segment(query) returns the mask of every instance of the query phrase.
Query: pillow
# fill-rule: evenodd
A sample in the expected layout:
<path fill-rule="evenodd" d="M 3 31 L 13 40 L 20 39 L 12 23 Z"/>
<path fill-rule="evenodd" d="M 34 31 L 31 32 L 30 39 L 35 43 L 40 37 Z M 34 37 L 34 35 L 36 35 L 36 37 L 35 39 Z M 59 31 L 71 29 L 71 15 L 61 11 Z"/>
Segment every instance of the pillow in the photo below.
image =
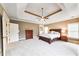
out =
<path fill-rule="evenodd" d="M 53 31 L 52 30 L 51 34 L 61 34 L 59 32 Z"/>
<path fill-rule="evenodd" d="M 52 34 L 53 34 L 56 32 L 54 31 L 49 32 Z"/>

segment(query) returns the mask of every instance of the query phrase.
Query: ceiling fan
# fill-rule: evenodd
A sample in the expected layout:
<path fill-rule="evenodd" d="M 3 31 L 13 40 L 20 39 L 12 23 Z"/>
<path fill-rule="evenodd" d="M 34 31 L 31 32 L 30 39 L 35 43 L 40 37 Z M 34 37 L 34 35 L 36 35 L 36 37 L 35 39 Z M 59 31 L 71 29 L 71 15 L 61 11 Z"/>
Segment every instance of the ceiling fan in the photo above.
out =
<path fill-rule="evenodd" d="M 44 20 L 47 19 L 49 19 L 47 18 L 61 11 L 63 10 L 61 9 L 60 9 L 54 12 L 47 15 L 48 16 L 43 16 L 43 9 L 45 8 L 41 8 L 42 12 L 42 15 L 41 16 L 39 15 L 26 10 L 24 12 L 35 16 L 39 17 Z"/>

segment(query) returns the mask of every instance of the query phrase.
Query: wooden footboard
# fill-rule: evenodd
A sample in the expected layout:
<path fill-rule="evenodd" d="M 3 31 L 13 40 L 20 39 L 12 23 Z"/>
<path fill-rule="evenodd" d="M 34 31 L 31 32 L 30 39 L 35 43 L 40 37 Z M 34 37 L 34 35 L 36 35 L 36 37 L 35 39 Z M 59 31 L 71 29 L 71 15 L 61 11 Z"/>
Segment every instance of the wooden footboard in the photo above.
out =
<path fill-rule="evenodd" d="M 49 38 L 44 37 L 40 36 L 39 35 L 39 39 L 49 43 L 50 44 L 54 41 Z"/>
<path fill-rule="evenodd" d="M 51 38 L 47 38 L 45 37 L 39 36 L 39 40 L 42 40 L 49 43 L 50 45 L 53 41 L 57 41 L 61 39 L 59 38 L 54 38 L 52 41 Z"/>

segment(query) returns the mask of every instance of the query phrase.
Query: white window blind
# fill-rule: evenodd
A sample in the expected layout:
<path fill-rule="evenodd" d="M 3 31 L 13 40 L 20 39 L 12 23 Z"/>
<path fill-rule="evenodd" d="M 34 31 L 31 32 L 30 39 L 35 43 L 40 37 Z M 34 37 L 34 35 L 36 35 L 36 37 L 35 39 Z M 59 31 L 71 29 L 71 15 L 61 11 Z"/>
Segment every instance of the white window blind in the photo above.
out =
<path fill-rule="evenodd" d="M 68 37 L 73 38 L 79 39 L 79 23 L 71 23 L 73 24 L 68 24 Z"/>

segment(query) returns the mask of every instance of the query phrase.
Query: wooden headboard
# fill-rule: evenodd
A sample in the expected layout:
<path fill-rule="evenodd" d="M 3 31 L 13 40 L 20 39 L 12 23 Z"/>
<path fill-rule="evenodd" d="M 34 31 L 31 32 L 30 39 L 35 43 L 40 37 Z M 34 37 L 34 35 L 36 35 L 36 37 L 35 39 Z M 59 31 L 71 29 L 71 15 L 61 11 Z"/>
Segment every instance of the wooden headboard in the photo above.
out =
<path fill-rule="evenodd" d="M 55 31 L 60 33 L 61 35 L 61 29 L 51 29 L 48 31 Z"/>

